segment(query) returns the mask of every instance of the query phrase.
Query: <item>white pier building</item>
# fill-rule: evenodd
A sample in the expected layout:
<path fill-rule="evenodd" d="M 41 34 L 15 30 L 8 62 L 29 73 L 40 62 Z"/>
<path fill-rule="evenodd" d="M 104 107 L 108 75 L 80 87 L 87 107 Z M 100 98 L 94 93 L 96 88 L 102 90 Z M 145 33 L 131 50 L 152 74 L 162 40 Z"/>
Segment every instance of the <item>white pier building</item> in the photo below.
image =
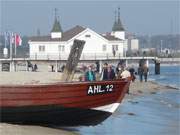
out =
<path fill-rule="evenodd" d="M 98 58 L 106 58 L 107 56 L 112 57 L 123 57 L 124 53 L 125 33 L 125 31 L 122 25 L 120 18 L 120 12 L 118 9 L 118 15 L 117 20 L 115 16 L 115 21 L 113 26 L 112 31 L 107 34 L 99 34 L 91 29 L 86 27 L 83 27 L 78 25 L 64 32 L 62 30 L 59 20 L 58 20 L 56 15 L 55 14 L 55 19 L 53 27 L 50 34 L 49 35 L 43 36 L 35 36 L 30 38 L 28 43 L 29 43 L 30 52 L 29 52 L 31 60 L 32 59 L 51 59 L 66 60 L 70 52 L 71 47 L 73 43 L 74 39 L 84 40 L 86 42 L 81 56 L 81 59 L 89 59 L 97 57 Z"/>

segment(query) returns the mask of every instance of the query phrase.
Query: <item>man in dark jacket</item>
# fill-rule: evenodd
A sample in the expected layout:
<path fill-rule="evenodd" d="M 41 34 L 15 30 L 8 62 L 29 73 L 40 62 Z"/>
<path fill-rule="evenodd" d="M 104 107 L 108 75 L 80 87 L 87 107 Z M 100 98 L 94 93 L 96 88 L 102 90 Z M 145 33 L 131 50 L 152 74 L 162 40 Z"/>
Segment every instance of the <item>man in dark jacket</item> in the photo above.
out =
<path fill-rule="evenodd" d="M 147 77 L 149 69 L 148 68 L 146 64 L 145 64 L 143 68 L 143 73 L 145 81 L 146 83 L 147 81 Z"/>
<path fill-rule="evenodd" d="M 108 64 L 106 62 L 103 66 L 102 72 L 101 75 L 101 80 L 108 80 Z"/>
<path fill-rule="evenodd" d="M 132 81 L 134 82 L 136 78 L 135 75 L 135 70 L 132 66 L 129 70 L 129 73 L 130 71 Z"/>
<path fill-rule="evenodd" d="M 138 69 L 138 73 L 140 80 L 141 83 L 143 80 L 143 67 L 141 66 L 140 65 Z"/>
<path fill-rule="evenodd" d="M 108 68 L 108 80 L 112 80 L 115 79 L 115 74 L 114 70 L 113 70 L 111 65 L 109 65 Z"/>

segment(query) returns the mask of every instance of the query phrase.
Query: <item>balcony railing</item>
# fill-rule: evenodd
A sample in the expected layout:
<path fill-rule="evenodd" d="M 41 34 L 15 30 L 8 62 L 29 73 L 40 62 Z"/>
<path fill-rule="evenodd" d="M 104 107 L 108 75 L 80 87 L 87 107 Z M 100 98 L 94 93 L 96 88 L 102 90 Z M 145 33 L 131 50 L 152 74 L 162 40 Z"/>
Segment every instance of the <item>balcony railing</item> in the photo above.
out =
<path fill-rule="evenodd" d="M 127 57 L 122 56 L 122 54 L 120 53 L 116 53 L 116 55 L 114 55 L 111 53 L 82 53 L 81 56 L 80 60 L 111 60 L 115 59 L 113 60 L 122 59 L 156 59 L 159 57 L 149 57 L 145 56 Z M 13 55 L 11 59 L 8 55 L 8 57 L 0 57 L 0 59 L 7 60 L 5 59 L 9 59 L 12 60 L 10 59 L 23 60 L 67 60 L 69 55 L 68 53 L 50 54 L 45 54 L 33 53 L 35 54 L 26 55 L 28 54 L 24 55 Z"/>
<path fill-rule="evenodd" d="M 118 59 L 122 57 L 123 57 L 122 54 L 119 53 L 119 54 L 114 55 L 110 53 L 83 53 L 82 55 L 81 53 L 81 58 L 79 59 L 84 60 L 91 60 L 106 59 Z M 35 54 L 30 54 L 29 57 L 31 60 L 67 60 L 69 55 L 68 53 L 58 54 L 41 54 L 33 53 Z"/>

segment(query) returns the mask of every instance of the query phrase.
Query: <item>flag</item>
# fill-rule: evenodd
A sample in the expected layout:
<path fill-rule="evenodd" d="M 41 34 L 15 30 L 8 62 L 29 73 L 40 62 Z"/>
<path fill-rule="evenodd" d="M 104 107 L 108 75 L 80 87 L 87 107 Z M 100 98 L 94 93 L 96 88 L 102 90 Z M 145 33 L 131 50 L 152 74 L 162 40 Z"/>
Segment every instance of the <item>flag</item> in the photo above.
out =
<path fill-rule="evenodd" d="M 5 31 L 4 34 L 4 41 L 5 47 L 6 49 L 7 41 L 7 36 Z"/>
<path fill-rule="evenodd" d="M 17 46 L 21 46 L 22 42 L 22 40 L 20 36 L 21 35 L 15 34 L 14 38 L 15 40 L 15 45 Z"/>
<path fill-rule="evenodd" d="M 4 33 L 5 42 L 7 42 L 8 38 L 8 34 L 9 33 L 5 32 Z"/>
<path fill-rule="evenodd" d="M 9 32 L 5 32 L 4 34 L 5 40 L 6 45 L 9 46 L 10 44 L 10 42 L 11 38 L 9 37 L 11 37 Z"/>

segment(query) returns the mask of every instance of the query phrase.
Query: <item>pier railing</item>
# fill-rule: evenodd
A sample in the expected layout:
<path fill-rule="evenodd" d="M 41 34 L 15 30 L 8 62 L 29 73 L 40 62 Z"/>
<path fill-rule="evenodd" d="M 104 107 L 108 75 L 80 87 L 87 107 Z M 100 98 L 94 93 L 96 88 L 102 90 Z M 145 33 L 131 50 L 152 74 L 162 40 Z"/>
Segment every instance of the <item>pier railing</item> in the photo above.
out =
<path fill-rule="evenodd" d="M 118 53 L 114 55 L 111 53 L 82 53 L 80 60 L 110 60 L 127 59 L 132 59 L 136 60 L 141 59 L 150 59 L 154 60 L 158 58 L 156 57 L 143 57 L 139 56 L 133 57 L 135 56 L 131 57 L 124 57 L 120 52 L 118 55 Z M 34 53 L 34 54 L 23 56 L 25 57 L 19 56 L 14 56 L 11 58 L 8 57 L 4 58 L 0 58 L 3 59 L 7 59 L 20 60 L 24 60 L 22 59 L 27 60 L 67 60 L 69 55 L 68 53 L 51 54 L 40 54 Z"/>
<path fill-rule="evenodd" d="M 110 53 L 82 53 L 81 58 L 79 59 L 84 60 L 92 60 L 107 59 L 118 59 L 124 56 L 120 55 L 122 54 L 118 54 L 114 55 Z M 47 55 L 39 54 L 31 54 L 29 58 L 33 60 L 67 60 L 69 55 L 68 53 L 63 53 L 59 54 L 45 54 Z"/>

